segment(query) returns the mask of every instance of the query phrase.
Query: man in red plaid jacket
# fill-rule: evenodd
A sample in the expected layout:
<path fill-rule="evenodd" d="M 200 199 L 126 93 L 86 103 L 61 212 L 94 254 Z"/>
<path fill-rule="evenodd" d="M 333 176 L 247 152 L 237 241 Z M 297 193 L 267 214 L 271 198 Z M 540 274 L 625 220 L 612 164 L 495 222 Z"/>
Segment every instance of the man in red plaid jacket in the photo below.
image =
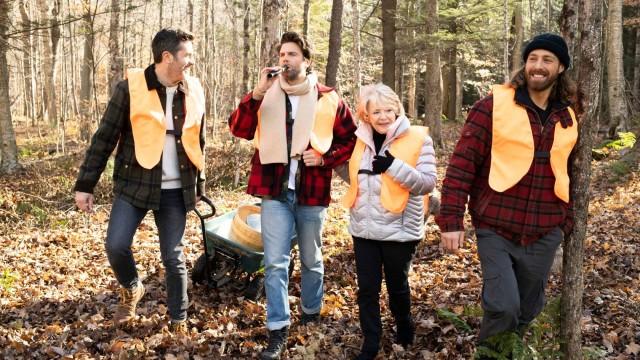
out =
<path fill-rule="evenodd" d="M 484 314 L 478 341 L 484 345 L 494 343 L 490 337 L 505 332 L 514 331 L 523 336 L 528 324 L 537 316 L 544 306 L 544 290 L 557 247 L 573 227 L 572 203 L 569 198 L 570 160 L 577 137 L 578 124 L 568 102 L 575 97 L 575 86 L 565 73 L 571 64 L 566 42 L 559 35 L 541 34 L 532 39 L 523 52 L 524 67 L 515 74 L 509 84 L 494 86 L 492 94 L 477 102 L 470 111 L 459 140 L 451 157 L 442 188 L 441 212 L 435 219 L 441 230 L 442 247 L 446 250 L 455 252 L 462 245 L 464 238 L 463 218 L 467 204 L 477 236 L 477 246 L 483 274 L 482 304 Z"/>
<path fill-rule="evenodd" d="M 311 50 L 305 39 L 296 33 L 283 33 L 279 47 L 279 67 L 266 67 L 261 72 L 259 82 L 254 90 L 245 96 L 238 107 L 230 116 L 229 125 L 233 135 L 254 141 L 255 149 L 247 192 L 262 198 L 261 234 L 264 248 L 265 286 L 267 301 L 267 327 L 269 331 L 269 342 L 260 359 L 278 359 L 286 346 L 290 321 L 288 290 L 291 238 L 297 236 L 301 265 L 301 324 L 308 324 L 319 321 L 323 294 L 322 227 L 330 200 L 331 170 L 349 159 L 355 145 L 355 126 L 350 111 L 333 89 L 318 83 L 316 75 L 311 70 Z"/>

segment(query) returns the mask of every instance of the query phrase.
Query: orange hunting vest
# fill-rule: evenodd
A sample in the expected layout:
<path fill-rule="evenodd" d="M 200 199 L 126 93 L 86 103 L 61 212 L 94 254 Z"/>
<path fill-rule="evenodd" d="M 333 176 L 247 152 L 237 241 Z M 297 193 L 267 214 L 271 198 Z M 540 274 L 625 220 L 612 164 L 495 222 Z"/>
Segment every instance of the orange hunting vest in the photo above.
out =
<path fill-rule="evenodd" d="M 411 126 L 407 132 L 401 135 L 392 142 L 389 148 L 389 152 L 395 157 L 415 168 L 420 155 L 423 144 L 428 133 L 428 128 L 423 126 Z M 381 179 L 382 181 L 380 199 L 384 208 L 390 212 L 395 213 L 402 213 L 407 206 L 409 195 L 409 191 L 396 182 L 390 175 L 383 173 Z M 360 163 L 366 146 L 364 142 L 358 139 L 349 162 L 349 170 L 350 186 L 342 199 L 342 203 L 346 208 L 350 208 L 354 205 L 358 192 L 358 172 L 360 168 Z M 428 208 L 428 195 L 424 196 L 425 212 Z"/>
<path fill-rule="evenodd" d="M 325 154 L 330 148 L 333 138 L 333 128 L 339 103 L 339 95 L 334 91 L 329 91 L 331 92 L 324 93 L 317 103 L 315 117 L 312 131 L 310 135 L 310 146 L 320 154 Z M 257 125 L 254 137 L 254 147 L 259 149 L 260 130 L 259 132 L 261 118 L 260 111 L 258 111 L 258 125 Z"/>
<path fill-rule="evenodd" d="M 166 135 L 165 114 L 156 89 L 148 90 L 143 69 L 128 69 L 127 74 L 130 97 L 130 119 L 134 141 L 136 159 L 143 168 L 150 169 L 159 164 L 162 154 Z M 186 114 L 180 140 L 190 161 L 200 170 L 204 170 L 204 156 L 200 144 L 200 133 L 205 107 L 204 93 L 200 82 L 194 77 L 186 76 L 184 84 Z"/>
<path fill-rule="evenodd" d="M 494 85 L 493 90 L 493 114 L 491 160 L 489 179 L 489 184 L 492 189 L 498 192 L 502 192 L 516 185 L 529 171 L 535 152 L 533 136 L 527 111 L 524 107 L 517 105 L 514 99 L 515 89 L 507 85 Z M 578 134 L 578 124 L 573 111 L 569 106 L 568 110 L 573 121 L 573 125 L 564 129 L 559 121 L 555 126 L 553 143 L 550 153 L 550 161 L 555 180 L 554 191 L 557 197 L 565 202 L 569 202 L 569 179 L 567 165 L 569 156 L 577 140 Z"/>

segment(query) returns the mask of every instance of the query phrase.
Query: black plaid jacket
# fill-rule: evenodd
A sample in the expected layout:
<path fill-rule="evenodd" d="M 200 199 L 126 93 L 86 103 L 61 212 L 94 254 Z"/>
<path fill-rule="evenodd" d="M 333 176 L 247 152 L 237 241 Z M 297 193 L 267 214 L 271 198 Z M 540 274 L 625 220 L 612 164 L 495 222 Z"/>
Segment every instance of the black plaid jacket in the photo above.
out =
<path fill-rule="evenodd" d="M 129 87 L 126 79 L 118 84 L 110 100 L 97 131 L 93 136 L 73 190 L 92 193 L 107 163 L 109 157 L 117 144 L 113 176 L 114 194 L 136 207 L 154 210 L 159 209 L 161 192 L 162 168 L 162 160 L 150 170 L 140 166 L 135 158 L 134 140 L 129 115 Z M 190 161 L 179 138 L 176 135 L 176 142 L 185 208 L 189 211 L 195 207 L 196 195 L 204 195 L 204 171 L 200 172 Z M 185 105 L 185 96 L 180 85 L 173 100 L 174 129 L 182 129 L 186 112 Z M 148 88 L 157 90 L 163 110 L 166 105 L 166 89 L 157 78 L 154 65 L 150 65 L 144 72 Z M 204 153 L 206 127 L 203 120 L 200 133 L 200 146 Z"/>

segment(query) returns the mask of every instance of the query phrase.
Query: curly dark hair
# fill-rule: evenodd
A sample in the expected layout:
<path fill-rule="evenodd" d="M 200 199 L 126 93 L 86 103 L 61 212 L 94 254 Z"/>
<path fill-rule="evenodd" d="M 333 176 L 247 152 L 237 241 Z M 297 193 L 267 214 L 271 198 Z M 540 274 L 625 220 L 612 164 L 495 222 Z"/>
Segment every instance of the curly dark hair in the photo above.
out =
<path fill-rule="evenodd" d="M 581 114 L 582 110 L 581 97 L 579 93 L 578 88 L 574 80 L 567 74 L 567 70 L 559 74 L 554 84 L 549 99 L 552 101 L 570 102 L 577 114 Z M 509 81 L 510 85 L 515 88 L 526 86 L 525 66 L 523 66 L 514 72 L 513 73 Z"/>

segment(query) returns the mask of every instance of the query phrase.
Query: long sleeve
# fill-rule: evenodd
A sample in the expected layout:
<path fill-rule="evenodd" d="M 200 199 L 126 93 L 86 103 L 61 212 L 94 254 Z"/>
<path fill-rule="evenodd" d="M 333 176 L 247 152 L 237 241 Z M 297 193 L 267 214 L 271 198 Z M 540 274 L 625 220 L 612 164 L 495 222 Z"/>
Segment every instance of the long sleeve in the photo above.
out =
<path fill-rule="evenodd" d="M 463 220 L 470 192 L 476 178 L 485 160 L 489 156 L 491 149 L 492 105 L 492 96 L 477 102 L 470 111 L 465 124 L 462 129 L 462 134 L 451 156 L 443 183 L 440 214 L 435 219 L 442 232 L 459 231 L 464 229 Z"/>
<path fill-rule="evenodd" d="M 92 193 L 107 163 L 109 157 L 115 148 L 119 140 L 124 125 L 129 117 L 129 100 L 128 85 L 127 81 L 122 81 L 117 85 L 97 130 L 93 136 L 77 178 L 74 190 L 83 192 Z"/>
<path fill-rule="evenodd" d="M 355 133 L 356 127 L 349 109 L 341 99 L 336 114 L 333 130 L 333 140 L 330 148 L 323 156 L 324 166 L 330 168 L 334 168 L 346 162 L 350 157 L 356 142 L 356 138 Z"/>
<path fill-rule="evenodd" d="M 234 136 L 250 140 L 254 138 L 256 129 L 258 124 L 258 111 L 262 101 L 254 100 L 252 92 L 245 95 L 236 109 L 231 114 L 228 121 L 229 127 L 231 132 Z"/>

